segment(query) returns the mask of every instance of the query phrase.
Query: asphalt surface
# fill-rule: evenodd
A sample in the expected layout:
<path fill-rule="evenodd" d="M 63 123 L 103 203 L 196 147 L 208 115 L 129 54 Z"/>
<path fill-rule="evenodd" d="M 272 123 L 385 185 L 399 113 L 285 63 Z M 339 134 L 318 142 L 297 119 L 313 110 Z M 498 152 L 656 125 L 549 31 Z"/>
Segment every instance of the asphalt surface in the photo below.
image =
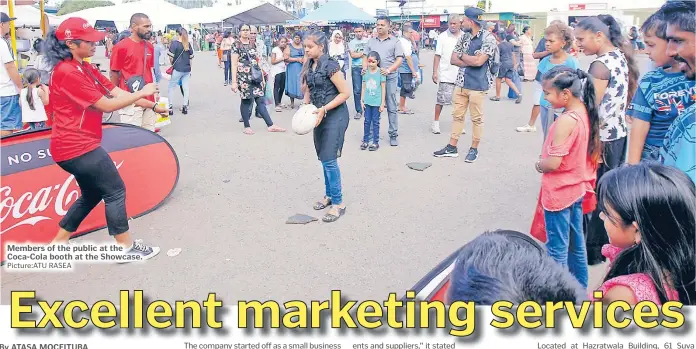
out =
<path fill-rule="evenodd" d="M 267 132 L 262 119 L 252 117 L 253 136 L 243 135 L 239 109 L 239 97 L 223 86 L 223 73 L 211 51 L 196 54 L 191 82 L 190 114 L 177 113 L 161 133 L 177 151 L 181 171 L 177 189 L 160 209 L 130 222 L 134 237 L 163 248 L 159 256 L 145 263 L 121 265 L 81 264 L 68 273 L 1 273 L 1 304 L 9 304 L 10 290 L 36 290 L 38 296 L 47 300 L 76 299 L 92 302 L 103 299 L 118 300 L 118 290 L 144 290 L 152 300 L 204 299 L 208 292 L 216 292 L 227 304 L 239 300 L 312 300 L 329 298 L 331 290 L 339 289 L 351 299 L 384 299 L 389 292 L 403 293 L 453 251 L 486 230 L 501 229 L 529 230 L 540 185 L 540 175 L 533 169 L 542 145 L 542 133 L 517 133 L 514 128 L 527 123 L 532 105 L 532 83 L 524 83 L 524 101 L 519 105 L 506 98 L 496 103 L 486 100 L 484 132 L 479 149 L 479 160 L 472 164 L 463 161 L 471 141 L 471 124 L 467 116 L 467 133 L 460 138 L 460 158 L 435 159 L 431 154 L 448 143 L 452 109 L 446 106 L 441 118 L 442 135 L 431 134 L 436 86 L 431 80 L 432 51 L 423 51 L 421 61 L 426 64 L 424 83 L 406 105 L 415 111 L 415 115 L 399 115 L 399 147 L 388 146 L 386 113 L 382 114 L 381 133 L 383 141 L 378 152 L 360 151 L 364 121 L 351 119 L 340 163 L 347 214 L 335 223 L 314 222 L 306 225 L 286 225 L 286 218 L 300 212 L 322 218 L 311 206 L 325 194 L 322 170 L 314 151 L 312 135 Z M 290 130 L 292 111 L 269 111 L 275 123 Z M 82 237 L 80 241 L 110 242 L 105 229 Z M 405 166 L 411 162 L 432 162 L 432 166 L 421 173 Z M 600 281 L 604 267 L 591 268 L 591 285 Z M 168 249 L 182 248 L 180 255 L 168 257 Z M 176 88 L 175 106 L 180 108 L 181 96 Z M 647 59 L 641 58 L 642 71 L 647 68 Z M 586 67 L 590 61 L 584 57 L 581 64 Z M 354 113 L 352 97 L 348 103 Z M 93 62 L 106 62 L 102 57 Z"/>

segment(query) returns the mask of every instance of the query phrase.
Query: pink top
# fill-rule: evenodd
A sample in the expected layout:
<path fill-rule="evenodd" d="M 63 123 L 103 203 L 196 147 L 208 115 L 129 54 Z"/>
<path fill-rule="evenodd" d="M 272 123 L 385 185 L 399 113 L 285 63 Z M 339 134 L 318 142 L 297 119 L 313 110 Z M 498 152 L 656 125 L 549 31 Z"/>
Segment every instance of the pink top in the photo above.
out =
<path fill-rule="evenodd" d="M 588 193 L 593 193 L 594 183 L 596 179 L 596 166 L 588 155 L 589 133 L 589 121 L 587 113 L 580 114 L 574 111 L 570 111 L 563 114 L 571 117 L 577 121 L 576 126 L 563 144 L 552 144 L 557 123 L 555 122 L 550 126 L 547 137 L 543 145 L 542 160 L 552 156 L 563 157 L 561 164 L 555 171 L 542 174 L 541 197 L 541 204 L 546 211 L 560 211 L 570 206 Z"/>
<path fill-rule="evenodd" d="M 633 274 L 619 276 L 606 281 L 597 289 L 605 294 L 615 286 L 623 286 L 631 289 L 635 297 L 637 302 L 649 301 L 661 306 L 659 294 L 650 276 L 644 273 L 637 273 Z M 608 244 L 603 246 L 602 250 L 602 254 L 609 259 L 611 264 L 623 249 Z M 669 300 L 679 301 L 678 292 L 670 287 L 665 286 Z"/>

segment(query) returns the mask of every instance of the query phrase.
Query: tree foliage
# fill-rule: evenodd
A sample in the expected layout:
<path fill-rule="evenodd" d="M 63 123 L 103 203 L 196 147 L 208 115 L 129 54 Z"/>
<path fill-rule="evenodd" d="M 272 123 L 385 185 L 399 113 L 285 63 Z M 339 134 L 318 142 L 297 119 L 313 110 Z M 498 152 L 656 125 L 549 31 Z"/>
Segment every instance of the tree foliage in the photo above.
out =
<path fill-rule="evenodd" d="M 114 3 L 110 1 L 102 0 L 64 0 L 61 4 L 57 15 L 63 15 L 79 11 L 90 8 L 108 6 L 114 5 Z"/>

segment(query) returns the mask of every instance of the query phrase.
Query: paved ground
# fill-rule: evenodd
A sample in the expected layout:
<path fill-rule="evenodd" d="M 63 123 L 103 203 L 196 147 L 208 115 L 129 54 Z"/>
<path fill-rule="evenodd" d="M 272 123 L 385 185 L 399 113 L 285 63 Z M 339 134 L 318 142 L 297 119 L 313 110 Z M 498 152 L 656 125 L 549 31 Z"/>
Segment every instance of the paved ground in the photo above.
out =
<path fill-rule="evenodd" d="M 311 135 L 267 133 L 262 119 L 253 118 L 254 136 L 243 135 L 239 115 L 239 97 L 222 85 L 223 74 L 211 52 L 199 53 L 195 59 L 190 114 L 173 116 L 173 123 L 160 133 L 172 144 L 180 160 L 181 174 L 178 186 L 169 200 L 158 210 L 131 222 L 135 237 L 163 247 L 160 256 L 140 265 L 81 265 L 71 273 L 22 274 L 2 272 L 2 304 L 9 303 L 9 290 L 35 290 L 45 299 L 115 300 L 119 289 L 144 289 L 151 298 L 171 300 L 204 298 L 207 292 L 215 291 L 227 302 L 243 299 L 325 299 L 334 288 L 355 299 L 383 299 L 388 292 L 402 293 L 450 253 L 485 230 L 499 228 L 528 230 L 541 180 L 533 166 L 541 148 L 541 132 L 518 134 L 514 128 L 527 122 L 532 104 L 531 97 L 518 106 L 508 99 L 497 103 L 486 101 L 484 133 L 478 162 L 470 165 L 459 159 L 435 159 L 431 153 L 448 143 L 452 109 L 443 111 L 440 136 L 430 133 L 436 87 L 430 80 L 432 52 L 424 52 L 426 83 L 417 91 L 417 99 L 407 101 L 416 114 L 399 116 L 401 146 L 391 148 L 386 141 L 377 152 L 359 151 L 363 122 L 351 120 L 340 164 L 348 213 L 335 224 L 317 222 L 304 226 L 284 224 L 287 217 L 297 213 L 315 214 L 310 206 L 324 194 L 321 167 L 315 156 Z M 274 122 L 290 129 L 292 112 L 272 113 Z M 432 162 L 434 166 L 421 173 L 405 167 L 407 162 Z M 105 230 L 80 239 L 108 241 Z M 461 137 L 461 151 L 466 152 L 471 140 L 470 133 Z M 166 256 L 166 250 L 178 247 L 184 249 L 177 257 Z M 593 267 L 591 280 L 598 282 L 602 269 Z M 386 137 L 387 119 L 383 114 L 381 134 Z M 532 83 L 524 83 L 524 94 L 531 96 Z M 174 103 L 180 104 L 178 92 Z"/>

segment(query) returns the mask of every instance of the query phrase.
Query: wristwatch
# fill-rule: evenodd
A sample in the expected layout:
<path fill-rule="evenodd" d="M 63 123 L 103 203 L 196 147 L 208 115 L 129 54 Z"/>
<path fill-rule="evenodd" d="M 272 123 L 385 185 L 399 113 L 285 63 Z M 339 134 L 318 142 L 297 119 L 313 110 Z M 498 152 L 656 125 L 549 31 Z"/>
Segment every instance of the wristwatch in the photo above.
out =
<path fill-rule="evenodd" d="M 154 113 L 155 112 L 157 111 L 155 110 L 157 106 L 156 102 L 151 109 Z"/>

